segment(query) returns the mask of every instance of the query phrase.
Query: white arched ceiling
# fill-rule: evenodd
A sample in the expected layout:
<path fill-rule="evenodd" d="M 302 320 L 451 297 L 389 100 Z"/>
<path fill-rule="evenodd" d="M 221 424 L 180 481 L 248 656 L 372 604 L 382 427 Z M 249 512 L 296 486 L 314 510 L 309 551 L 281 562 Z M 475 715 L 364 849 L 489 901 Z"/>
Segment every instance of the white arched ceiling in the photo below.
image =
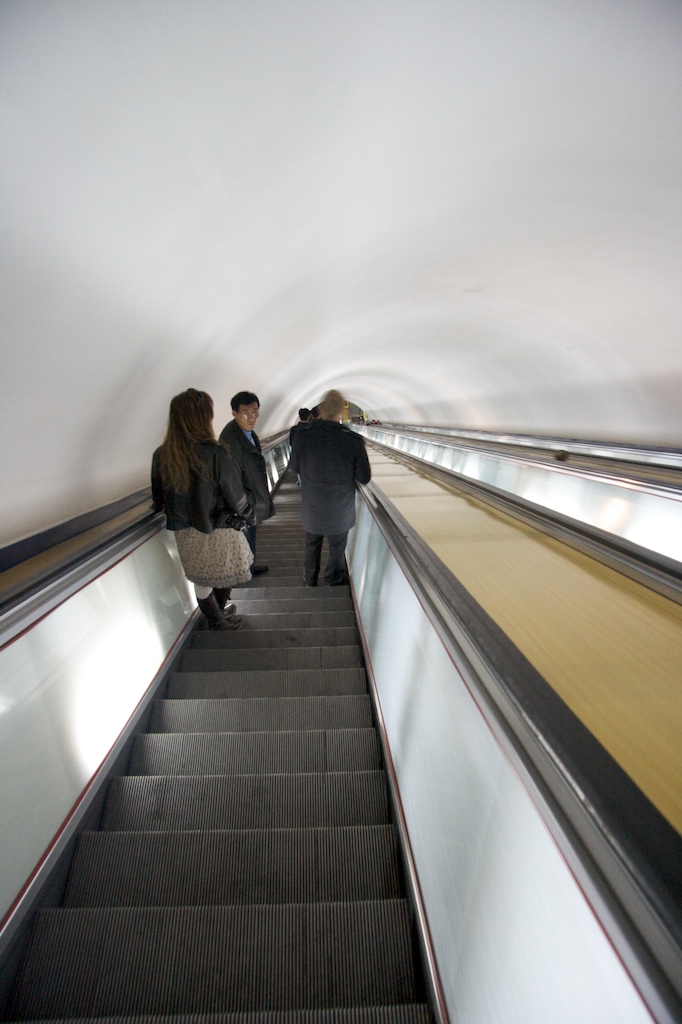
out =
<path fill-rule="evenodd" d="M 169 397 L 188 386 L 206 388 L 216 399 L 218 428 L 229 418 L 229 396 L 245 387 L 260 394 L 264 435 L 293 422 L 296 410 L 334 385 L 379 419 L 680 444 L 682 268 L 682 5 L 676 0 L 132 0 L 4 0 L 0 7 L 0 99 L 2 255 L 2 544 L 146 485 L 150 453 L 162 437 Z"/>

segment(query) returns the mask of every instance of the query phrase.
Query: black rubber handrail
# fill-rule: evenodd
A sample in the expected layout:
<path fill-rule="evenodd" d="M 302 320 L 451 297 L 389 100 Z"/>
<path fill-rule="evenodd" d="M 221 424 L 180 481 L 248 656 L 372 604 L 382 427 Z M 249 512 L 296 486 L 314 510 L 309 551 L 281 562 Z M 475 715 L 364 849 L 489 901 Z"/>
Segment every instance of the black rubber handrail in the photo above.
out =
<path fill-rule="evenodd" d="M 560 849 L 594 904 L 600 907 L 600 920 L 659 1021 L 682 1021 L 682 838 L 666 820 L 486 612 L 482 608 L 373 482 L 361 489 L 373 517 L 497 737 L 518 767 Z"/>
<path fill-rule="evenodd" d="M 38 555 L 43 554 L 60 544 L 73 539 L 115 518 L 145 501 L 151 503 L 151 490 L 148 486 L 91 511 L 82 514 L 23 539 L 0 548 L 0 574 Z"/>

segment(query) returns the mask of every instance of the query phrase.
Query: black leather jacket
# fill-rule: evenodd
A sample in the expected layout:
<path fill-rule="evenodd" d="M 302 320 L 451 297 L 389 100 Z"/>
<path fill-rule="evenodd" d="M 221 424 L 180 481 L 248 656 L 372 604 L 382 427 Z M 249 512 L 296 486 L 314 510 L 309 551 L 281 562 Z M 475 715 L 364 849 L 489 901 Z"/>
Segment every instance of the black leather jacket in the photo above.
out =
<path fill-rule="evenodd" d="M 255 522 L 260 523 L 274 514 L 274 505 L 269 492 L 265 462 L 257 435 L 253 433 L 255 445 L 250 442 L 234 418 L 226 426 L 220 434 L 220 443 L 226 447 L 230 456 L 239 469 L 239 477 L 238 492 L 255 511 Z"/>
<path fill-rule="evenodd" d="M 205 476 L 191 474 L 189 494 L 178 494 L 172 489 L 164 486 L 160 470 L 160 448 L 154 452 L 151 475 L 153 507 L 156 512 L 165 511 L 169 530 L 176 531 L 192 527 L 203 533 L 211 533 L 214 529 L 227 526 L 232 513 L 242 516 L 250 526 L 254 521 L 254 511 L 245 496 L 240 481 L 240 470 L 224 447 L 217 443 L 204 442 L 196 444 L 200 459 L 205 468 Z"/>

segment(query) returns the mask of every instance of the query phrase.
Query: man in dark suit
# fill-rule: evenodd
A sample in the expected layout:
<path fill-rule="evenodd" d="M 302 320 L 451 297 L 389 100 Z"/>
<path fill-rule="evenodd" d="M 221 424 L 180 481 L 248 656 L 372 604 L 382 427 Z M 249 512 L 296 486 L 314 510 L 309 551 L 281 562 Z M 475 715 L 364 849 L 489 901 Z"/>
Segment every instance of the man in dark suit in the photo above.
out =
<path fill-rule="evenodd" d="M 265 462 L 258 437 L 254 429 L 259 415 L 259 399 L 253 392 L 243 391 L 238 393 L 231 399 L 232 419 L 221 432 L 219 440 L 227 449 L 240 471 L 241 487 L 251 509 L 250 527 L 244 532 L 254 554 L 254 563 L 251 568 L 252 575 L 259 575 L 268 571 L 268 566 L 256 564 L 256 525 L 274 515 L 274 506 L 269 492 Z"/>
<path fill-rule="evenodd" d="M 355 492 L 357 483 L 369 483 L 371 471 L 363 438 L 340 423 L 345 401 L 339 392 L 334 390 L 327 393 L 320 406 L 320 417 L 299 433 L 292 451 L 290 468 L 301 477 L 302 521 L 306 533 L 305 552 L 305 581 L 308 586 L 317 586 L 323 538 L 327 536 L 329 548 L 329 560 L 323 574 L 326 583 L 331 586 L 342 585 L 348 582 L 345 566 L 345 550 L 348 531 L 355 524 Z"/>

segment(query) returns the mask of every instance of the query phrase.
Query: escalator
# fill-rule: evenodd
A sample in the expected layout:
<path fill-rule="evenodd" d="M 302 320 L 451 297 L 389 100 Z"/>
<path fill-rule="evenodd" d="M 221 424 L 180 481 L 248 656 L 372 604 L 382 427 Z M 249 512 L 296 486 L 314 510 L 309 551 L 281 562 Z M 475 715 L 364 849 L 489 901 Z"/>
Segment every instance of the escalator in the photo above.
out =
<path fill-rule="evenodd" d="M 406 899 L 380 746 L 375 729 L 349 588 L 306 588 L 302 578 L 303 533 L 298 520 L 298 486 L 289 473 L 274 498 L 278 515 L 259 529 L 259 560 L 270 565 L 270 573 L 231 593 L 246 621 L 242 631 L 217 633 L 196 628 L 152 713 L 149 732 L 134 737 L 127 774 L 111 781 L 99 828 L 80 835 L 62 906 L 37 913 L 28 953 L 17 980 L 8 1020 L 227 1014 L 258 1014 L 279 1010 L 278 1019 L 428 1024 L 429 1019 L 410 908 Z"/>

